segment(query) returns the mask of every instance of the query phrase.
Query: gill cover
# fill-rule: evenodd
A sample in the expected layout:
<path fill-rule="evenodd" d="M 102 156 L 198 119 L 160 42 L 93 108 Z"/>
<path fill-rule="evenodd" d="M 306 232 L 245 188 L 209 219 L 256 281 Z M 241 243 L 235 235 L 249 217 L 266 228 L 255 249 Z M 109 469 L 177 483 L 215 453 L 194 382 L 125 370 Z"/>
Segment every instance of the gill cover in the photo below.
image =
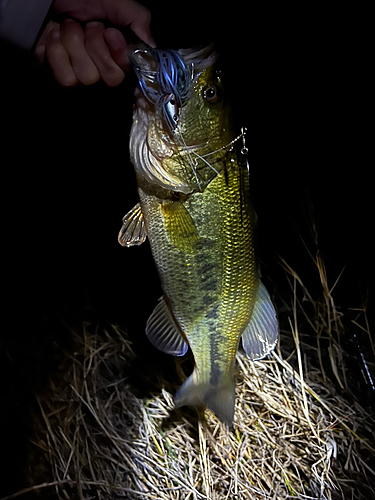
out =
<path fill-rule="evenodd" d="M 148 48 L 135 50 L 129 57 L 139 82 L 139 88 L 136 92 L 136 104 L 133 119 L 133 124 L 130 136 L 130 149 L 131 159 L 137 172 L 147 181 L 166 189 L 187 194 L 195 190 L 197 185 L 179 176 L 168 167 L 164 161 L 172 156 L 176 151 L 176 146 L 179 142 L 175 134 L 179 121 L 179 110 L 190 98 L 195 76 L 215 62 L 216 56 L 212 50 L 212 45 L 198 50 L 193 49 L 176 51 L 167 49 L 160 49 Z"/>

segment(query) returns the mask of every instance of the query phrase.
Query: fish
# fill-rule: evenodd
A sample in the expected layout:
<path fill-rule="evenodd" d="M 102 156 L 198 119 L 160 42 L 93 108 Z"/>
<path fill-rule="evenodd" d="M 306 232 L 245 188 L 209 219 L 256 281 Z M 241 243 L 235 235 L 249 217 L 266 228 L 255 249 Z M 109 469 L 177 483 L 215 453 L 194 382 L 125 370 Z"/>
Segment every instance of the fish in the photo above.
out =
<path fill-rule="evenodd" d="M 139 245 L 148 239 L 161 282 L 163 293 L 146 324 L 146 336 L 157 349 L 175 356 L 184 356 L 190 347 L 194 357 L 194 370 L 174 396 L 175 407 L 188 406 L 210 409 L 224 424 L 231 426 L 234 418 L 235 398 L 235 360 L 240 341 L 245 352 L 252 360 L 262 359 L 274 350 L 278 337 L 277 315 L 269 294 L 262 282 L 256 248 L 257 217 L 250 201 L 249 164 L 247 158 L 246 129 L 236 130 L 229 96 L 225 91 L 225 76 L 220 68 L 220 59 L 210 45 L 206 48 L 173 50 L 147 47 L 133 51 L 130 58 L 139 82 L 135 92 L 135 102 L 129 146 L 131 160 L 136 172 L 139 201 L 124 217 L 118 240 L 124 248 Z"/>

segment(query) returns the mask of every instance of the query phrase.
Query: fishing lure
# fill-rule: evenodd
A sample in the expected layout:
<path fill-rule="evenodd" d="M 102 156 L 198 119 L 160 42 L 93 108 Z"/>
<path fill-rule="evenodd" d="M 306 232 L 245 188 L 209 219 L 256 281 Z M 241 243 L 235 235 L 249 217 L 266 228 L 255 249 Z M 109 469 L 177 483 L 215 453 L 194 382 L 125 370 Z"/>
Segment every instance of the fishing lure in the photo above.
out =
<path fill-rule="evenodd" d="M 190 346 L 195 360 L 195 370 L 175 395 L 175 407 L 186 405 L 210 408 L 225 424 L 232 425 L 235 396 L 235 358 L 240 339 L 246 353 L 253 360 L 262 359 L 274 349 L 278 335 L 277 316 L 269 294 L 260 280 L 255 244 L 256 217 L 250 203 L 248 165 L 246 158 L 245 127 L 239 135 L 233 124 L 230 102 L 225 96 L 225 86 L 215 55 L 210 47 L 194 51 L 175 51 L 155 49 L 137 50 L 130 56 L 139 81 L 129 146 L 131 158 L 137 177 L 139 202 L 124 218 L 118 241 L 125 247 L 141 244 L 147 236 L 161 280 L 163 295 L 146 323 L 146 334 L 151 343 L 163 352 L 181 357 Z"/>
<path fill-rule="evenodd" d="M 163 49 L 156 49 L 150 48 L 146 51 L 142 50 L 136 50 L 130 57 L 142 91 L 146 98 L 155 105 L 158 110 L 162 112 L 164 118 L 170 130 L 173 131 L 178 122 L 178 112 L 182 105 L 189 97 L 192 78 L 190 70 L 175 50 Z M 146 53 L 153 57 L 153 62 L 156 66 L 155 70 L 146 69 L 138 64 L 137 60 L 140 54 L 144 55 Z"/>

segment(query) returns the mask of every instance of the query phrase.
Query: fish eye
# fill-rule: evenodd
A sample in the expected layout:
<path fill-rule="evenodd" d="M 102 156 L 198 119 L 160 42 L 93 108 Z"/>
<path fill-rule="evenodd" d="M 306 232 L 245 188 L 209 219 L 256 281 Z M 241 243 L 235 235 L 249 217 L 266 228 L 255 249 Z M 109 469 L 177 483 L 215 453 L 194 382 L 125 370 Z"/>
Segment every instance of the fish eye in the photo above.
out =
<path fill-rule="evenodd" d="M 218 91 L 216 87 L 212 85 L 210 85 L 204 89 L 203 95 L 205 99 L 208 103 L 213 104 L 217 102 L 219 98 Z"/>

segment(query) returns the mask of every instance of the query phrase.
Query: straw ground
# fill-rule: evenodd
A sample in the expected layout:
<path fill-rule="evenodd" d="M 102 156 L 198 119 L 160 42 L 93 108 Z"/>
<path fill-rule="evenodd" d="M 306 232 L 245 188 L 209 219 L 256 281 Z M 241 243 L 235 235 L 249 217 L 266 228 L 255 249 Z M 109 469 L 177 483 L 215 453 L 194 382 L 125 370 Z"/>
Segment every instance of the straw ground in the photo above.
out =
<path fill-rule="evenodd" d="M 250 362 L 240 350 L 237 359 L 235 420 L 232 430 L 227 430 L 209 410 L 201 414 L 189 409 L 174 410 L 172 395 L 191 368 L 189 360 L 177 360 L 176 369 L 169 377 L 157 372 L 150 384 L 152 395 L 141 396 L 133 381 L 142 375 L 142 366 L 125 331 L 118 325 L 79 324 L 73 331 L 74 348 L 66 353 L 58 371 L 51 377 L 48 389 L 35 395 L 38 405 L 29 458 L 29 487 L 8 496 L 7 500 L 27 497 L 65 500 L 146 499 L 164 500 L 287 499 L 375 499 L 374 415 L 345 393 L 344 356 L 339 340 L 343 328 L 342 314 L 334 303 L 332 288 L 328 287 L 322 260 L 315 260 L 323 289 L 321 302 L 313 299 L 297 273 L 284 262 L 291 290 L 289 303 L 278 298 L 281 329 L 280 342 L 275 352 L 264 361 Z M 321 348 L 323 341 L 328 343 L 331 369 L 325 368 Z M 365 309 L 356 320 L 356 328 L 366 329 Z M 319 343 L 310 342 L 311 330 L 315 333 Z"/>

